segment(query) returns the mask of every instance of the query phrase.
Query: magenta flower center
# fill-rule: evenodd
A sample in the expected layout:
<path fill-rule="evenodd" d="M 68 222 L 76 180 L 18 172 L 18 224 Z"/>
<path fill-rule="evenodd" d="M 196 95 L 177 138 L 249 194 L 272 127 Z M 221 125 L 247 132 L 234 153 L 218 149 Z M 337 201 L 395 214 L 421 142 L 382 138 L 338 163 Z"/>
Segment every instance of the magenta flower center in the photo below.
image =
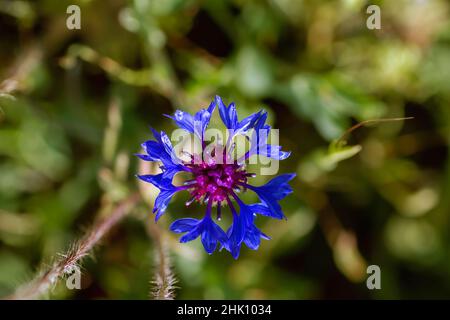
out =
<path fill-rule="evenodd" d="M 188 205 L 194 201 L 211 201 L 219 203 L 227 199 L 227 196 L 231 194 L 234 191 L 239 191 L 241 185 L 247 183 L 247 177 L 252 176 L 246 172 L 242 165 L 235 163 L 217 163 L 212 160 L 208 162 L 204 161 L 200 163 L 196 163 L 192 162 L 185 165 L 192 170 L 193 179 L 187 182 L 190 186 L 189 190 L 190 190 L 192 197 L 190 201 L 186 204 Z"/>

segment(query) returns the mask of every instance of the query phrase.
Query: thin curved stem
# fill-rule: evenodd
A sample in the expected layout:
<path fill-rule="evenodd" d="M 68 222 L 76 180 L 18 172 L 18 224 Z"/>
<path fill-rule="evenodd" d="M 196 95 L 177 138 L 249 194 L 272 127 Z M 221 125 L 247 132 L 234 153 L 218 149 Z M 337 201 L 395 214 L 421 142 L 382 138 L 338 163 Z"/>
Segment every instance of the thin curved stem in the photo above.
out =
<path fill-rule="evenodd" d="M 336 144 L 342 143 L 347 136 L 352 132 L 357 129 L 361 127 L 369 124 L 385 122 L 391 122 L 409 120 L 414 119 L 414 117 L 401 117 L 399 118 L 388 118 L 372 119 L 363 121 L 358 123 L 347 130 L 336 140 Z"/>
<path fill-rule="evenodd" d="M 94 224 L 94 226 L 74 245 L 70 248 L 66 254 L 62 254 L 60 258 L 48 269 L 37 275 L 33 280 L 17 289 L 13 294 L 4 298 L 8 300 L 27 300 L 36 299 L 48 292 L 64 274 L 71 271 L 76 264 L 80 262 L 85 256 L 89 255 L 90 251 L 97 245 L 107 232 L 125 217 L 137 204 L 140 200 L 140 195 L 137 193 L 130 196 L 122 202 L 112 211 L 110 215 Z"/>

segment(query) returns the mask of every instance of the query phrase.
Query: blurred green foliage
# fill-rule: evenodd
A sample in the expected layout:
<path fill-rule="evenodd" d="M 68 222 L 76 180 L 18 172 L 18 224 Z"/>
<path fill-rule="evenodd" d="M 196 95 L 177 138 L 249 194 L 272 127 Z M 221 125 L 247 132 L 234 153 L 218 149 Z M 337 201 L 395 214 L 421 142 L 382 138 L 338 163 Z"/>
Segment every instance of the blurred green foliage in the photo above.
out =
<path fill-rule="evenodd" d="M 449 196 L 450 182 L 448 147 L 450 136 L 450 4 L 444 0 L 371 1 L 381 7 L 382 30 L 366 29 L 366 0 L 248 0 L 210 1 L 190 0 L 38 1 L 0 0 L 0 272 L 0 296 L 8 293 L 32 276 L 42 261 L 49 262 L 56 253 L 61 252 L 99 215 L 107 215 L 112 205 L 139 188 L 134 174 L 143 169 L 133 154 L 139 151 L 139 144 L 150 137 L 148 125 L 169 131 L 175 126 L 161 115 L 179 108 L 193 112 L 206 105 L 218 93 L 228 102 L 235 101 L 242 117 L 264 106 L 275 128 L 280 128 L 280 144 L 293 155 L 279 165 L 282 172 L 297 172 L 293 195 L 282 202 L 288 221 L 257 221 L 263 231 L 273 238 L 263 242 L 259 251 L 244 250 L 237 262 L 224 252 L 206 256 L 199 242 L 179 245 L 175 236 L 165 232 L 178 281 L 177 298 L 266 298 L 270 299 L 347 298 L 448 298 L 450 294 Z M 153 218 L 149 206 L 141 206 L 120 226 L 116 227 L 92 259 L 83 263 L 83 290 L 66 290 L 63 282 L 52 291 L 51 298 L 148 298 L 154 263 L 153 245 L 144 225 Z M 415 120 L 379 124 L 351 132 L 346 145 L 332 143 L 353 125 L 364 120 L 410 116 Z M 198 207 L 186 209 L 180 196 L 158 225 L 163 232 L 174 218 L 192 214 Z M 366 267 L 372 263 L 381 266 L 383 289 L 371 291 L 365 287 Z M 76 3 L 81 7 L 81 30 L 68 30 L 65 25 L 67 5 Z"/>

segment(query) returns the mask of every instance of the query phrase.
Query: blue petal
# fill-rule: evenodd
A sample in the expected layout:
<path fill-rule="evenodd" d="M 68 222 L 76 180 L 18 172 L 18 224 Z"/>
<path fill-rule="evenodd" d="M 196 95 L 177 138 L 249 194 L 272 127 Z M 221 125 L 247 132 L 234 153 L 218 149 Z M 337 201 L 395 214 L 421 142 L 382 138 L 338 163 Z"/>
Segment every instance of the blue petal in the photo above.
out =
<path fill-rule="evenodd" d="M 283 160 L 289 157 L 291 153 L 291 152 L 282 151 L 280 146 L 276 146 L 264 143 L 264 144 L 258 146 L 256 154 L 257 154 L 270 158 L 277 160 Z"/>
<path fill-rule="evenodd" d="M 173 166 L 168 168 L 164 167 L 162 167 L 164 170 L 162 174 L 163 174 L 163 179 L 167 179 L 171 181 L 172 181 L 174 176 L 179 172 L 185 170 L 185 169 L 183 166 L 179 165 L 177 166 Z"/>
<path fill-rule="evenodd" d="M 162 153 L 161 156 L 161 160 L 165 166 L 180 165 L 181 161 L 176 155 L 173 149 L 172 143 L 167 135 L 164 131 L 161 131 L 161 141 L 163 145 L 165 153 L 166 154 Z"/>
<path fill-rule="evenodd" d="M 245 118 L 241 121 L 240 121 L 238 125 L 238 129 L 242 132 L 244 132 L 254 128 L 255 125 L 258 119 L 260 118 L 263 111 L 261 110 L 256 113 L 254 113 L 251 115 Z"/>
<path fill-rule="evenodd" d="M 240 250 L 241 244 L 237 245 L 231 247 L 231 251 L 230 251 L 232 255 L 232 256 L 234 259 L 238 259 L 240 254 Z"/>
<path fill-rule="evenodd" d="M 207 231 L 203 231 L 201 237 L 201 241 L 205 249 L 205 250 L 208 254 L 212 254 L 214 252 L 217 245 L 217 240 L 212 232 Z"/>
<path fill-rule="evenodd" d="M 160 160 L 161 156 L 161 155 L 164 151 L 163 146 L 159 142 L 151 140 L 145 142 L 141 145 L 144 150 L 152 160 L 150 161 L 156 161 Z"/>
<path fill-rule="evenodd" d="M 156 140 L 157 141 L 152 141 L 152 140 L 145 142 L 144 148 L 148 154 L 158 160 L 162 161 L 166 165 L 175 165 L 181 162 L 175 155 L 170 140 L 167 135 L 164 131 L 158 132 L 155 129 L 151 128 L 151 130 Z"/>
<path fill-rule="evenodd" d="M 266 212 L 270 211 L 267 207 L 261 204 L 257 204 L 247 205 L 240 200 L 236 199 L 239 205 L 239 215 L 235 214 L 233 216 L 233 223 L 228 230 L 227 233 L 229 243 L 229 247 L 225 249 L 231 252 L 232 255 L 236 260 L 239 256 L 241 247 L 243 243 L 252 250 L 258 249 L 261 239 L 271 240 L 268 236 L 263 233 L 255 226 L 254 221 L 256 216 L 255 214 L 260 211 Z"/>
<path fill-rule="evenodd" d="M 270 133 L 270 126 L 265 124 L 267 117 L 267 112 L 263 111 L 261 115 L 256 121 L 254 128 L 255 129 L 252 135 L 250 151 L 246 155 L 246 159 L 255 154 L 258 154 L 266 157 L 271 158 L 278 160 L 283 160 L 290 156 L 290 152 L 282 151 L 281 146 L 266 144 Z"/>
<path fill-rule="evenodd" d="M 281 219 L 285 218 L 281 207 L 277 201 L 271 194 L 266 192 L 261 189 L 258 189 L 258 187 L 254 187 L 254 189 L 253 189 L 249 187 L 251 189 L 256 192 L 260 199 L 262 203 L 262 205 L 260 208 L 266 207 L 267 209 L 256 212 L 254 213 L 258 213 L 262 215 L 277 219 Z"/>
<path fill-rule="evenodd" d="M 257 250 L 259 247 L 261 240 L 261 238 L 266 240 L 270 240 L 270 238 L 253 225 L 253 226 L 249 227 L 245 236 L 244 241 L 245 245 L 252 250 Z"/>
<path fill-rule="evenodd" d="M 215 96 L 215 101 L 218 107 L 220 116 L 225 126 L 229 129 L 234 129 L 234 126 L 231 119 L 233 111 L 233 110 L 230 111 L 228 107 L 224 104 L 222 98 L 219 96 Z M 235 107 L 234 109 L 234 113 L 236 113 Z"/>
<path fill-rule="evenodd" d="M 292 192 L 292 188 L 289 186 L 288 182 L 295 177 L 295 174 L 283 174 L 269 181 L 269 182 L 262 186 L 257 187 L 253 186 L 248 186 L 248 188 L 254 191 L 258 195 L 262 202 L 270 211 L 270 215 L 269 215 L 267 211 L 263 211 L 262 214 L 267 215 L 279 219 L 283 218 L 284 216 L 280 206 L 277 201 L 282 199 Z"/>
<path fill-rule="evenodd" d="M 204 247 L 206 251 L 210 254 L 214 251 L 218 241 L 223 247 L 227 248 L 229 247 L 228 243 L 228 239 L 224 231 L 212 220 L 210 216 L 206 216 L 203 221 L 202 241 Z"/>
<path fill-rule="evenodd" d="M 243 242 L 246 230 L 246 218 L 242 214 L 234 216 L 233 222 L 229 229 L 227 233 L 228 235 L 229 248 L 228 249 L 231 253 L 234 259 L 236 259 L 239 257 L 240 249 L 242 242 Z"/>
<path fill-rule="evenodd" d="M 138 178 L 144 181 L 152 184 L 156 187 L 161 190 L 164 189 L 170 189 L 172 188 L 172 184 L 170 179 L 166 179 L 164 176 L 164 172 L 156 175 L 138 175 Z"/>
<path fill-rule="evenodd" d="M 257 250 L 259 247 L 262 238 L 270 241 L 270 237 L 269 237 L 260 231 L 254 224 L 255 216 L 254 214 L 250 214 L 247 223 L 247 230 L 244 238 L 244 242 L 246 246 L 253 250 Z M 251 204 L 250 206 L 246 206 L 248 210 L 252 212 L 250 213 L 253 213 Z"/>
<path fill-rule="evenodd" d="M 187 232 L 193 229 L 199 222 L 199 220 L 191 218 L 182 218 L 184 219 L 179 219 L 175 221 L 170 225 L 169 229 L 174 232 L 177 233 L 182 233 Z"/>
<path fill-rule="evenodd" d="M 293 173 L 289 174 L 283 174 L 276 177 L 272 179 L 262 187 L 265 189 L 273 195 L 277 200 L 281 200 L 282 199 L 292 192 L 292 187 L 287 183 L 291 180 L 297 175 Z"/>
<path fill-rule="evenodd" d="M 247 247 L 253 250 L 257 250 L 259 247 L 261 238 L 259 230 L 254 226 L 250 226 L 247 231 L 244 240 L 244 242 Z"/>
<path fill-rule="evenodd" d="M 169 138 L 165 132 L 163 131 L 161 131 L 161 141 L 165 150 L 166 153 L 170 155 L 174 152 L 173 149 L 171 142 Z"/>
<path fill-rule="evenodd" d="M 235 105 L 235 103 L 233 102 L 229 104 L 228 109 L 228 119 L 230 126 L 236 128 L 238 124 L 238 117 Z"/>
<path fill-rule="evenodd" d="M 157 141 L 161 143 L 161 136 L 159 132 L 154 129 L 155 128 L 150 127 L 150 131 L 151 130 L 153 135 Z"/>
<path fill-rule="evenodd" d="M 193 116 L 186 112 L 180 110 L 176 110 L 174 114 L 174 116 L 166 115 L 164 115 L 174 120 L 179 127 L 191 133 L 194 133 L 194 120 Z"/>
<path fill-rule="evenodd" d="M 260 116 L 256 120 L 255 127 L 254 125 L 255 130 L 270 129 L 270 126 L 265 124 L 266 120 L 267 120 L 268 114 L 267 112 L 263 110 L 264 111 L 259 111 L 261 112 Z"/>
<path fill-rule="evenodd" d="M 218 241 L 224 248 L 229 248 L 228 241 L 227 237 L 224 231 L 212 220 L 210 216 L 205 216 L 204 220 L 200 220 L 189 218 L 180 219 L 172 223 L 169 229 L 174 232 L 179 233 L 188 232 L 179 239 L 181 243 L 188 242 L 193 240 L 200 236 L 201 236 L 201 241 L 205 249 L 208 254 L 212 254 L 217 246 Z"/>
<path fill-rule="evenodd" d="M 268 236 L 262 232 L 260 232 L 260 235 L 262 239 L 267 240 L 271 240 L 271 237 Z"/>
<path fill-rule="evenodd" d="M 211 115 L 212 115 L 216 107 L 216 102 L 214 99 L 210 104 L 207 110 Z"/>
<path fill-rule="evenodd" d="M 228 242 L 228 238 L 226 234 L 219 225 L 217 225 L 210 217 L 208 218 L 204 218 L 209 220 L 205 221 L 206 224 L 207 222 L 207 226 L 208 232 L 209 232 L 214 235 L 214 236 L 217 240 L 223 247 L 228 248 L 229 246 Z"/>
<path fill-rule="evenodd" d="M 201 139 L 203 138 L 205 130 L 209 124 L 211 116 L 214 110 L 216 105 L 216 101 L 212 101 L 206 110 L 204 109 L 199 111 L 193 116 L 186 112 L 179 110 L 175 112 L 174 116 L 166 115 L 168 117 L 174 120 L 179 127 L 189 132 L 189 133 L 193 133 L 197 135 Z"/>
<path fill-rule="evenodd" d="M 158 221 L 167 208 L 169 203 L 173 196 L 178 190 L 162 190 L 158 195 L 155 201 L 153 212 L 157 213 L 156 214 L 155 220 Z"/>
<path fill-rule="evenodd" d="M 229 237 L 230 244 L 233 245 L 239 245 L 242 243 L 245 233 L 246 223 L 245 216 L 241 214 L 240 215 L 235 217 L 233 221 L 231 233 Z"/>
<path fill-rule="evenodd" d="M 161 161 L 166 171 L 167 170 L 186 171 L 186 168 L 181 164 L 181 160 L 176 156 L 169 138 L 163 131 L 159 133 L 151 127 L 151 129 L 156 140 L 157 141 L 150 140 L 143 143 L 142 147 L 148 155 L 136 155 L 140 158 L 147 161 Z M 176 173 L 172 173 L 172 177 Z M 166 174 L 167 177 L 171 174 Z"/>
<path fill-rule="evenodd" d="M 211 113 L 209 111 L 205 110 L 200 110 L 202 111 L 197 112 L 195 116 L 194 125 L 194 132 L 203 142 L 203 139 L 204 133 L 209 123 L 211 117 Z"/>
<path fill-rule="evenodd" d="M 263 111 L 260 111 L 249 116 L 245 118 L 239 122 L 237 113 L 236 108 L 234 103 L 232 103 L 227 107 L 222 100 L 220 96 L 216 96 L 215 99 L 217 105 L 219 109 L 219 113 L 222 120 L 227 129 L 233 130 L 233 136 L 237 135 L 242 134 L 254 127 L 256 125 L 257 121 L 262 115 Z"/>
<path fill-rule="evenodd" d="M 254 210 L 258 208 L 259 205 L 246 205 L 240 202 L 241 214 L 246 215 L 246 231 L 245 236 L 243 241 L 246 246 L 253 250 L 257 250 L 259 247 L 262 238 L 270 241 L 270 238 L 259 230 L 255 225 L 254 221 L 256 216 L 255 215 L 256 212 Z"/>
<path fill-rule="evenodd" d="M 145 161 L 156 161 L 155 159 L 148 155 L 142 154 L 136 154 L 134 155 Z"/>
<path fill-rule="evenodd" d="M 174 186 L 171 181 L 173 177 L 167 177 L 165 176 L 167 172 L 165 172 L 155 175 L 138 175 L 138 178 L 144 181 L 152 184 L 160 190 L 160 192 L 156 198 L 154 206 L 153 211 L 156 215 L 155 219 L 157 222 L 167 208 L 168 205 L 174 194 L 180 190 L 179 188 Z"/>
<path fill-rule="evenodd" d="M 202 230 L 201 230 L 198 225 L 197 227 L 193 228 L 191 231 L 184 235 L 180 238 L 180 242 L 183 243 L 189 242 L 196 239 L 201 233 Z"/>
<path fill-rule="evenodd" d="M 248 205 L 255 214 L 261 214 L 259 215 L 270 217 L 270 218 L 281 219 L 283 218 L 283 216 L 275 215 L 273 214 L 271 209 L 270 209 L 264 204 L 251 204 L 253 205 Z"/>

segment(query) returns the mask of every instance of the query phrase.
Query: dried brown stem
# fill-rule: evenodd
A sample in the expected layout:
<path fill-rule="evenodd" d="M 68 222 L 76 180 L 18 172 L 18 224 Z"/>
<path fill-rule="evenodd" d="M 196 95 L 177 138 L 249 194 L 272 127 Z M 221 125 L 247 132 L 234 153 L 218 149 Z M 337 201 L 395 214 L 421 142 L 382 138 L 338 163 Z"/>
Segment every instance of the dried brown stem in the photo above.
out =
<path fill-rule="evenodd" d="M 125 217 L 138 202 L 140 198 L 139 194 L 133 194 L 118 205 L 109 216 L 100 220 L 75 244 L 70 248 L 66 254 L 62 254 L 50 268 L 39 274 L 35 279 L 16 290 L 16 292 L 4 299 L 9 300 L 27 300 L 36 299 L 48 292 L 64 274 L 73 270 L 73 267 L 89 254 L 94 247 L 104 236 L 109 230 Z"/>

